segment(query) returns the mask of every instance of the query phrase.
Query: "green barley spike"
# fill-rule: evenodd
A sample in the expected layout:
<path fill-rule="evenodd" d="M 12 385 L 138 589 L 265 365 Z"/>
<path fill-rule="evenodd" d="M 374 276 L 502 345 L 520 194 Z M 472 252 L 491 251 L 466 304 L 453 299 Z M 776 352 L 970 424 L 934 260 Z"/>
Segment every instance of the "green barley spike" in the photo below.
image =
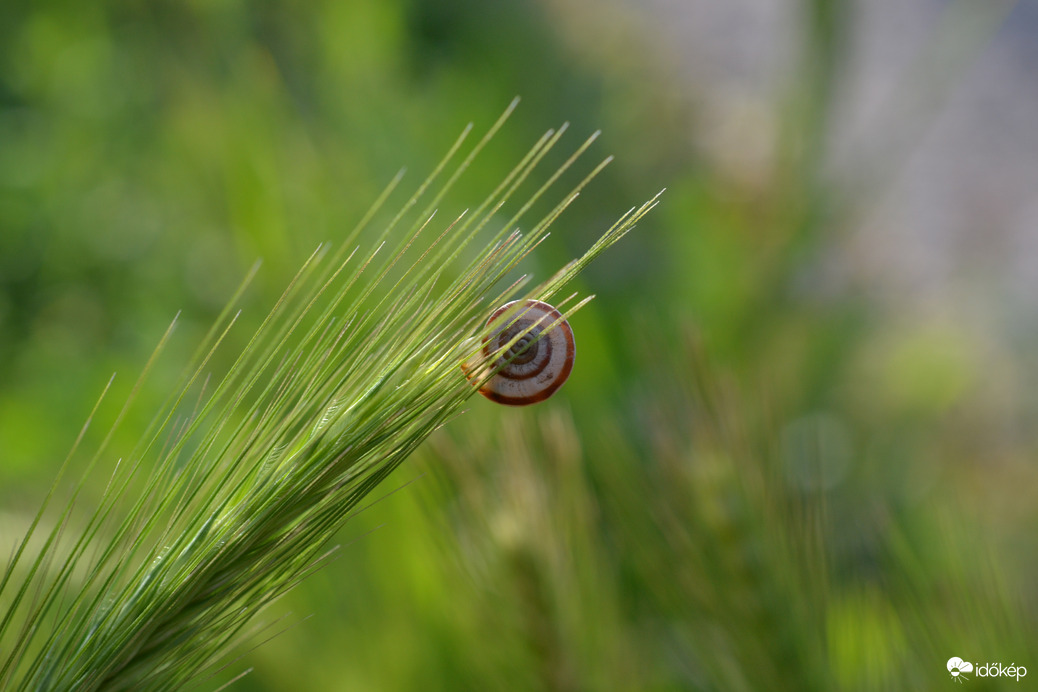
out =
<path fill-rule="evenodd" d="M 526 233 L 516 233 L 521 216 L 549 187 L 538 188 L 467 266 L 454 265 L 559 139 L 563 131 L 547 133 L 473 212 L 445 222 L 435 218 L 435 206 L 513 111 L 515 101 L 459 164 L 451 164 L 463 147 L 469 128 L 366 252 L 348 244 L 335 253 L 322 246 L 305 263 L 229 371 L 215 384 L 206 377 L 208 361 L 238 317 L 230 305 L 200 348 L 180 384 L 130 455 L 116 464 L 102 499 L 85 519 L 75 517 L 75 493 L 53 519 L 50 515 L 57 483 L 0 577 L 0 690 L 174 690 L 215 671 L 255 615 L 323 562 L 327 543 L 364 498 L 431 433 L 450 419 L 476 390 L 459 368 L 479 355 L 487 316 L 502 301 L 519 296 L 523 281 L 502 290 L 501 279 L 544 239 L 549 226 L 601 168 L 597 167 Z M 549 298 L 656 205 L 659 195 L 623 216 L 592 248 L 524 297 Z M 399 175 L 347 238 L 353 244 L 400 181 Z M 108 439 L 90 461 L 90 473 L 103 466 Z M 562 166 L 571 166 L 594 136 Z M 482 363 L 485 372 L 497 354 Z"/>

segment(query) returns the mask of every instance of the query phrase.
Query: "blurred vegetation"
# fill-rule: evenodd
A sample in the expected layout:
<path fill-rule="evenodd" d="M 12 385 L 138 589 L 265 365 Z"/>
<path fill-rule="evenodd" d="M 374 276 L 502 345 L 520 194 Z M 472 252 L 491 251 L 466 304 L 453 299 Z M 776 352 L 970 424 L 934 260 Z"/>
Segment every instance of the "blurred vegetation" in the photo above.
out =
<path fill-rule="evenodd" d="M 1038 481 L 1033 434 L 995 435 L 998 426 L 1028 425 L 987 394 L 987 378 L 1001 377 L 984 340 L 939 317 L 908 321 L 870 300 L 869 285 L 830 282 L 827 268 L 846 231 L 876 191 L 827 176 L 830 123 L 848 63 L 854 5 L 842 0 L 800 0 L 797 68 L 768 117 L 777 132 L 771 156 L 719 161 L 688 138 L 706 93 L 677 97 L 660 78 L 650 36 L 637 35 L 618 6 L 599 12 L 591 3 L 374 0 L 247 4 L 229 0 L 138 3 L 112 2 L 11 2 L 0 7 L 0 551 L 10 552 L 112 371 L 118 401 L 177 310 L 184 316 L 170 354 L 160 364 L 116 444 L 128 450 L 196 344 L 257 256 L 265 261 L 243 318 L 255 324 L 314 245 L 343 236 L 403 164 L 420 181 L 468 120 L 486 128 L 516 93 L 524 102 L 471 176 L 453 191 L 446 214 L 478 201 L 545 129 L 568 119 L 578 138 L 602 127 L 606 149 L 619 158 L 567 213 L 537 254 L 536 279 L 580 252 L 619 214 L 667 186 L 663 206 L 583 276 L 581 288 L 599 296 L 573 319 L 579 354 L 572 379 L 556 398 L 532 410 L 510 410 L 477 400 L 385 484 L 387 497 L 348 525 L 341 556 L 274 607 L 295 625 L 227 670 L 256 669 L 233 690 L 673 689 L 720 690 L 939 689 L 949 656 L 1033 666 L 1038 604 L 1035 589 Z M 990 33 L 994 14 L 965 23 L 973 33 L 947 39 L 978 46 Z M 971 687 L 999 690 L 999 683 L 975 678 Z"/>

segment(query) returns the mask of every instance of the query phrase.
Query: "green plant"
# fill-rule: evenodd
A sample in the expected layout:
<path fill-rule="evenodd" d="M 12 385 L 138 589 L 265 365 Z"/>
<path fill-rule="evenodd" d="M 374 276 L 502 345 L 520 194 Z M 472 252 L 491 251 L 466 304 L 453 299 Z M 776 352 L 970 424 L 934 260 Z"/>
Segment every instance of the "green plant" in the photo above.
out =
<path fill-rule="evenodd" d="M 471 128 L 466 129 L 440 164 L 381 231 L 363 260 L 354 247 L 363 230 L 375 219 L 401 178 L 397 176 L 335 253 L 322 246 L 308 259 L 228 372 L 211 387 L 207 366 L 239 316 L 232 310 L 248 284 L 246 280 L 185 371 L 180 385 L 140 438 L 139 445 L 117 464 L 101 497 L 83 518 L 76 511 L 86 479 L 110 459 L 109 436 L 101 443 L 67 503 L 57 508 L 61 476 L 72 468 L 73 452 L 0 579 L 6 612 L 0 620 L 0 685 L 6 689 L 176 689 L 214 670 L 243 636 L 253 615 L 319 567 L 329 553 L 325 545 L 369 493 L 431 433 L 450 419 L 475 389 L 458 367 L 478 357 L 489 309 L 525 289 L 526 277 L 508 283 L 509 273 L 539 244 L 549 227 L 607 162 L 600 163 L 523 235 L 514 228 L 596 138 L 587 139 L 485 242 L 484 249 L 466 260 L 466 248 L 481 237 L 567 128 L 547 132 L 480 205 L 450 222 L 433 241 L 418 244 L 433 224 L 437 205 L 511 113 L 514 102 L 443 182 L 435 186 L 460 150 Z M 587 252 L 525 295 L 548 299 L 655 206 L 658 196 L 622 216 Z M 141 377 L 143 381 L 170 336 L 171 325 Z M 570 296 L 560 304 L 568 316 L 590 298 L 573 303 Z M 36 534 L 46 536 L 34 555 Z M 132 394 L 112 432 L 133 402 Z"/>

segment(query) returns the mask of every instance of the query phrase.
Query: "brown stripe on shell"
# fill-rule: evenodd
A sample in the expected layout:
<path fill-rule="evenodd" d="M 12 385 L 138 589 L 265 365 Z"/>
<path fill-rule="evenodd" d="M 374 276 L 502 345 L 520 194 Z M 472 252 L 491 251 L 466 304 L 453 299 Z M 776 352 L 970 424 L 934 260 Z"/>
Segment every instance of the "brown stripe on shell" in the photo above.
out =
<path fill-rule="evenodd" d="M 575 358 L 575 343 L 572 330 L 567 321 L 563 320 L 549 332 L 543 334 L 530 348 L 536 349 L 548 346 L 548 351 L 541 366 L 534 371 L 520 375 L 499 372 L 480 388 L 479 392 L 488 399 L 504 405 L 519 406 L 534 404 L 549 398 L 558 390 L 570 375 Z M 525 322 L 519 331 L 525 330 L 530 323 L 550 325 L 563 317 L 557 309 L 541 301 L 527 300 L 523 308 L 516 311 L 512 322 Z M 555 346 L 564 345 L 562 362 L 557 365 L 557 371 L 550 373 L 550 380 L 538 382 L 542 373 L 551 363 Z M 484 340 L 484 354 L 488 358 L 515 335 L 506 339 L 497 339 L 500 331 Z M 516 387 L 522 388 L 522 382 L 533 379 L 532 385 L 519 395 L 499 391 L 498 386 L 507 381 L 514 382 Z M 503 313 L 514 305 L 515 301 L 499 308 L 492 314 L 487 323 L 491 324 Z M 526 316 L 528 311 L 540 311 L 542 315 L 531 318 Z M 530 362 L 535 362 L 542 356 L 539 352 Z M 495 340 L 499 348 L 490 348 Z M 469 367 L 462 367 L 468 373 Z"/>

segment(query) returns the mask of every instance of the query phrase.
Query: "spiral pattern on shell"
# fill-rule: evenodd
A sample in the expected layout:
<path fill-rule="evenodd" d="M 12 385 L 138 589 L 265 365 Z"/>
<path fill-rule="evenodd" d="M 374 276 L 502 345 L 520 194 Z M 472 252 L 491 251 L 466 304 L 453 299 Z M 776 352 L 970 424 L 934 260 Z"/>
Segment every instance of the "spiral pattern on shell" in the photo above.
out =
<path fill-rule="evenodd" d="M 501 323 L 484 342 L 483 354 L 488 359 L 518 336 L 518 340 L 489 366 L 501 369 L 478 390 L 481 394 L 491 400 L 505 405 L 520 406 L 536 403 L 547 399 L 559 389 L 571 373 L 575 356 L 575 344 L 572 329 L 556 308 L 544 302 L 530 299 L 525 301 L 512 301 L 497 309 L 490 317 L 487 324 L 491 327 L 496 321 Z M 522 307 L 517 310 L 511 309 L 521 303 Z"/>

